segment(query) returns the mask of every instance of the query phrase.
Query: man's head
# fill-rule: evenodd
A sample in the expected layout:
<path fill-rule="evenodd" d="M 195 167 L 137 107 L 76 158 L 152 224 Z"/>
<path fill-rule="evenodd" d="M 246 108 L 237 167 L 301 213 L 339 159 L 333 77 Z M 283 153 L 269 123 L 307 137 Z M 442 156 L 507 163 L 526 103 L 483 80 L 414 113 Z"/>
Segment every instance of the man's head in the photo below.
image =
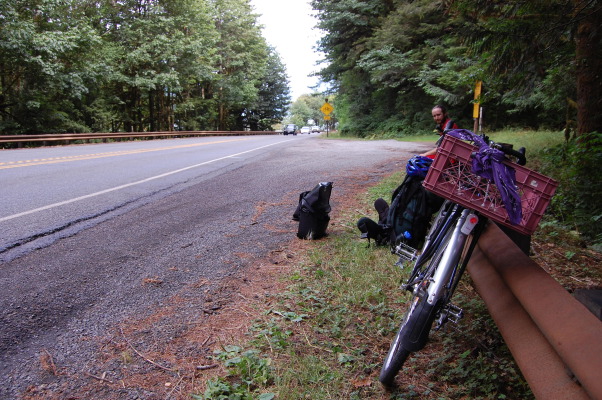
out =
<path fill-rule="evenodd" d="M 447 113 L 446 108 L 440 105 L 436 105 L 432 110 L 432 115 L 435 122 L 439 125 L 443 123 L 446 119 L 447 117 Z"/>

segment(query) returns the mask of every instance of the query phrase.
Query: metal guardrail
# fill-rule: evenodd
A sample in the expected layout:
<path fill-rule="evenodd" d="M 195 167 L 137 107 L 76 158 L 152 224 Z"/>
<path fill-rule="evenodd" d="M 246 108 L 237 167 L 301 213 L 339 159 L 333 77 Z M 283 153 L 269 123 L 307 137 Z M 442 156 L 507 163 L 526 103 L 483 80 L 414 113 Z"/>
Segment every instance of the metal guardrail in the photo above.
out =
<path fill-rule="evenodd" d="M 526 255 L 494 224 L 490 225 L 481 237 L 468 266 L 468 271 L 478 292 L 485 302 L 488 309 L 536 398 L 548 400 L 602 399 L 602 322 L 545 271 Z"/>
<path fill-rule="evenodd" d="M 23 143 L 34 142 L 67 142 L 83 140 L 82 141 L 113 139 L 153 138 L 209 136 L 235 136 L 258 135 L 276 135 L 281 133 L 274 131 L 162 131 L 160 132 L 129 132 L 107 133 L 83 133 L 61 134 L 16 135 L 0 135 L 0 143 L 18 143 L 21 147 Z"/>

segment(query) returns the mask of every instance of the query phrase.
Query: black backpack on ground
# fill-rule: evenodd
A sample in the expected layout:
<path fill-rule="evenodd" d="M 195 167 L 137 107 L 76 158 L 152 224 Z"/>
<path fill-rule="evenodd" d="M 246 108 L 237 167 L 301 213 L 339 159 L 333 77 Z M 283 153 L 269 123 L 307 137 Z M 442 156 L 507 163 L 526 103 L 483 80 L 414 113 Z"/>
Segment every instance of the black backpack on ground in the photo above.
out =
<path fill-rule="evenodd" d="M 299 196 L 299 202 L 296 210 L 293 215 L 293 220 L 299 221 L 297 236 L 302 239 L 317 239 L 326 236 L 326 231 L 330 218 L 328 214 L 332 210 L 329 202 L 332 189 L 332 182 L 321 182 L 310 191 L 302 192 Z"/>
<path fill-rule="evenodd" d="M 361 218 L 357 224 L 358 228 L 362 233 L 362 238 L 374 239 L 377 245 L 389 245 L 393 247 L 402 241 L 412 247 L 419 248 L 427 233 L 432 215 L 441 206 L 443 199 L 429 192 L 422 186 L 423 178 L 407 175 L 401 185 L 399 185 L 393 193 L 390 207 L 384 199 L 377 199 L 374 204 L 379 216 L 378 223 L 366 217 Z"/>

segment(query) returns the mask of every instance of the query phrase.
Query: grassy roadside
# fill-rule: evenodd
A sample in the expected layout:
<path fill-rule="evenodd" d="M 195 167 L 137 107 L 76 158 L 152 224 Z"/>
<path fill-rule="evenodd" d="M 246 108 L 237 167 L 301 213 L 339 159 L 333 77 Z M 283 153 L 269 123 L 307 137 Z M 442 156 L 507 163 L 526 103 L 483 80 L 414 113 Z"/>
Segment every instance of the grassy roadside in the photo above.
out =
<path fill-rule="evenodd" d="M 288 290 L 279 294 L 270 309 L 260 310 L 245 342 L 226 345 L 214 355 L 226 368 L 228 375 L 208 381 L 206 391 L 192 396 L 197 399 L 416 399 L 481 399 L 533 398 L 530 392 L 481 300 L 471 287 L 469 276 L 465 277 L 455 297 L 455 302 L 464 309 L 467 316 L 458 325 L 448 324 L 444 331 L 432 334 L 428 347 L 410 358 L 400 375 L 398 392 L 386 392 L 377 381 L 380 365 L 401 319 L 408 298 L 397 287 L 405 272 L 394 266 L 395 258 L 386 248 L 367 247 L 366 241 L 359 241 L 355 223 L 362 215 L 373 215 L 372 202 L 377 197 L 387 198 L 404 176 L 399 173 L 384 179 L 376 186 L 357 196 L 347 208 L 338 211 L 337 220 L 341 221 L 328 238 L 313 243 L 288 276 Z M 552 221 L 547 221 L 534 238 L 534 258 L 554 275 L 568 290 L 600 284 L 599 254 L 582 250 L 570 234 L 557 228 Z M 528 143 L 521 144 L 514 132 L 493 140 L 513 142 L 533 149 Z"/>

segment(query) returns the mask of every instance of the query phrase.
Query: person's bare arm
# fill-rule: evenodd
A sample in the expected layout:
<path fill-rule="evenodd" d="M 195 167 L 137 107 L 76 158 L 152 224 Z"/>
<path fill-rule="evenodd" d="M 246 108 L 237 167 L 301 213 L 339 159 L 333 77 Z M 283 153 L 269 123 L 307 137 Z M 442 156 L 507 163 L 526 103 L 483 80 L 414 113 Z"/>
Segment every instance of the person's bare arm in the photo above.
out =
<path fill-rule="evenodd" d="M 436 153 L 437 148 L 433 148 L 435 149 L 432 149 L 424 153 L 423 153 L 419 155 L 424 156 L 435 155 Z"/>

